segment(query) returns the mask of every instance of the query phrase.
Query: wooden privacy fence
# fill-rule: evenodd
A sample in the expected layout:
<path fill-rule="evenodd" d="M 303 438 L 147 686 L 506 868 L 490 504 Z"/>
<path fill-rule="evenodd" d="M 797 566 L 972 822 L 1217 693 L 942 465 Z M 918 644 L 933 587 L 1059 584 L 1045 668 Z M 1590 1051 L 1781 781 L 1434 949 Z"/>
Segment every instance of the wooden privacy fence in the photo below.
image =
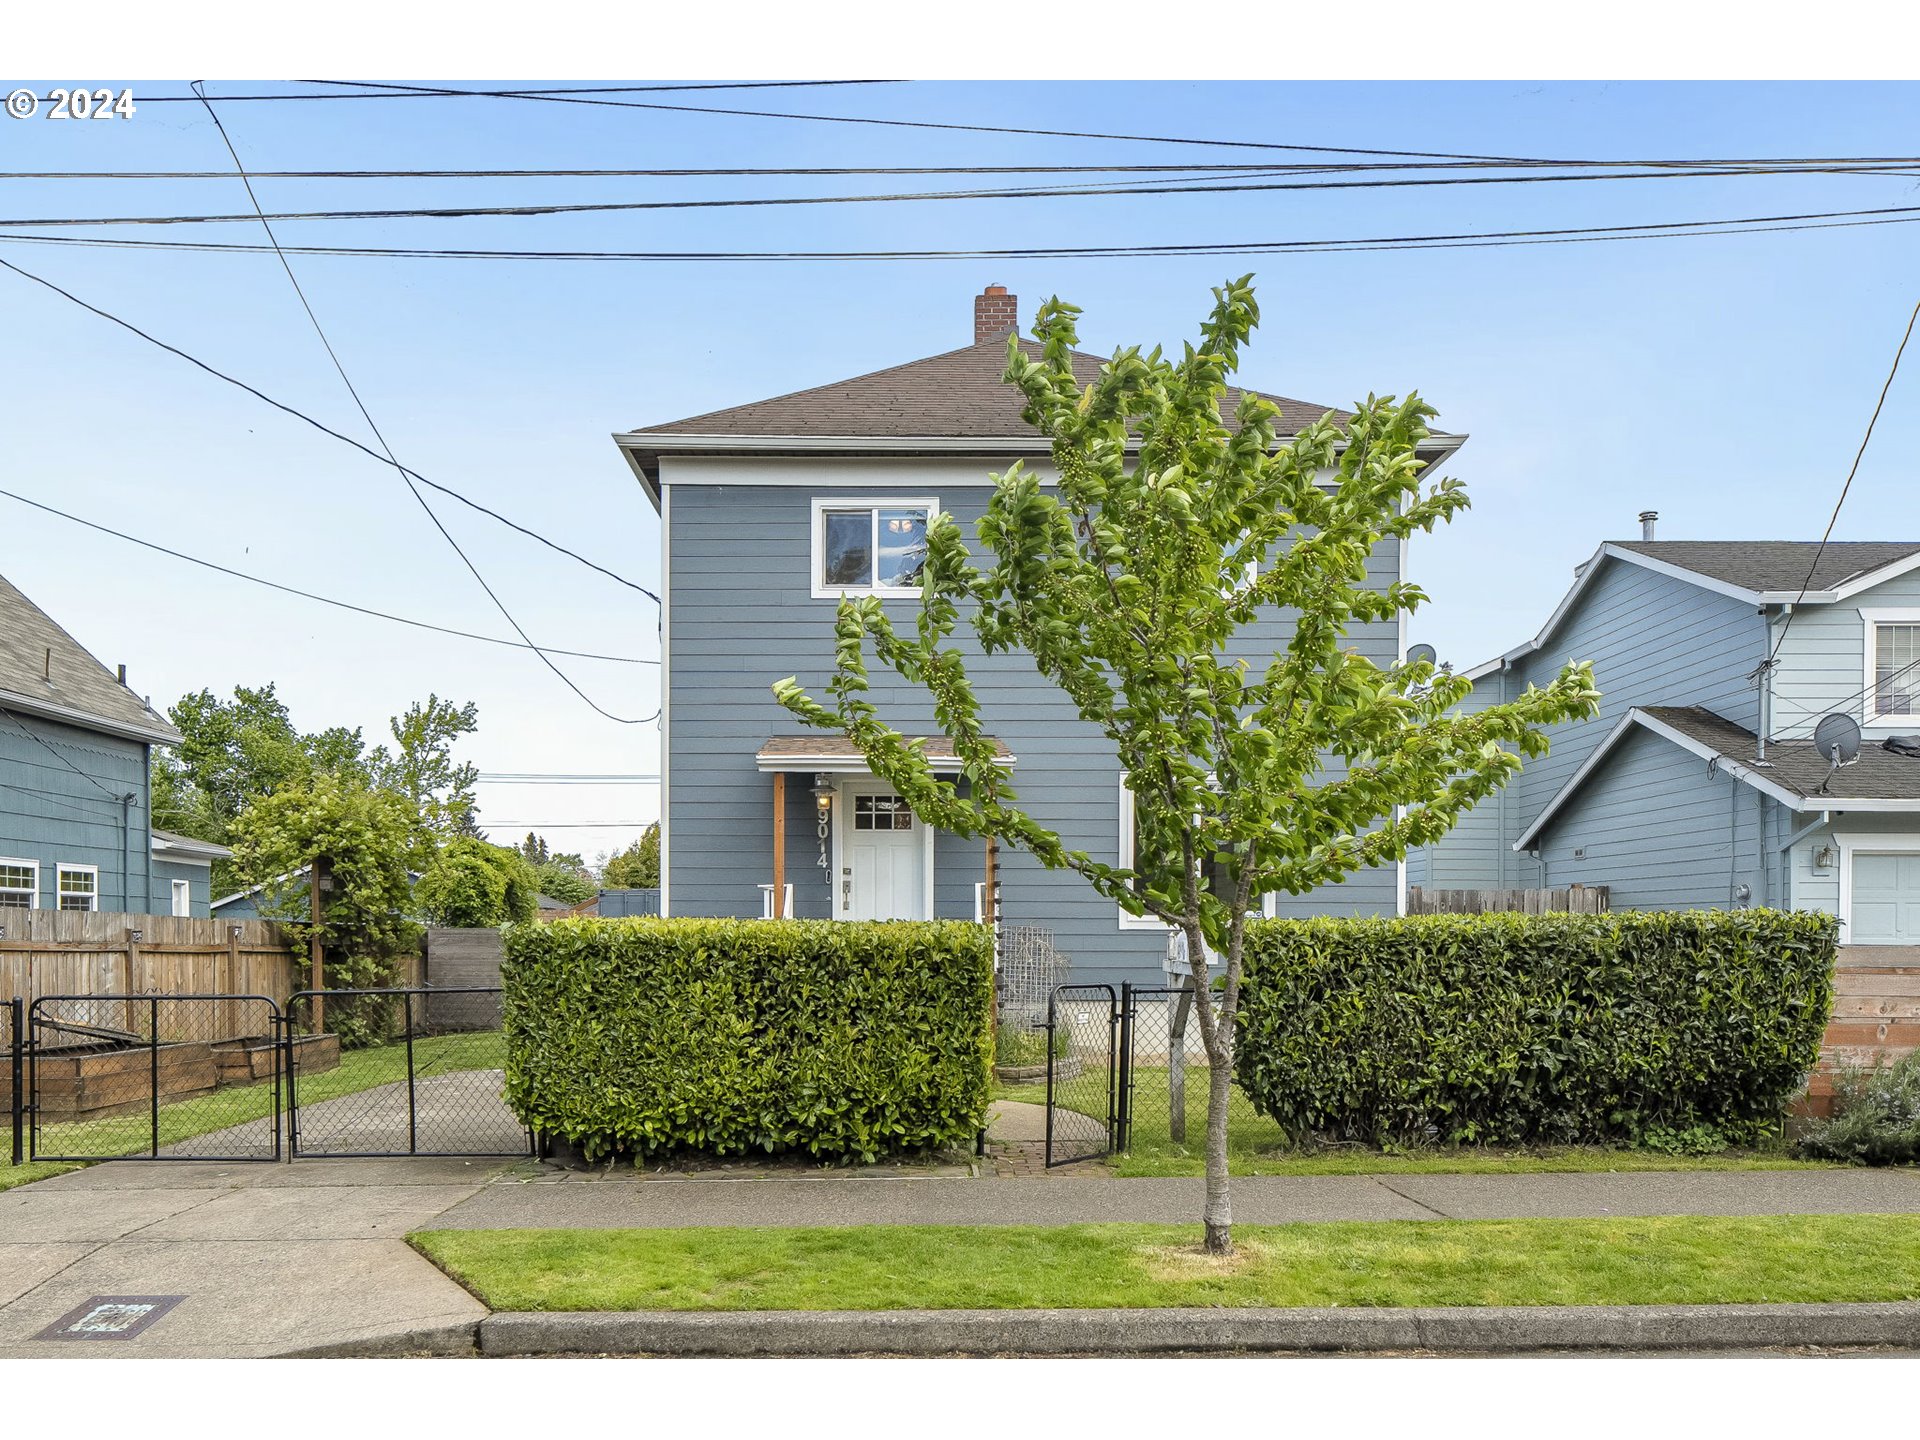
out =
<path fill-rule="evenodd" d="M 0 1000 L 17 996 L 29 1001 L 44 995 L 145 994 L 255 994 L 283 1003 L 299 977 L 289 943 L 277 922 L 252 919 L 235 921 L 107 912 L 0 909 Z"/>
<path fill-rule="evenodd" d="M 1528 914 L 1564 913 L 1599 914 L 1609 911 L 1609 887 L 1573 885 L 1563 889 L 1451 889 L 1410 886 L 1407 893 L 1407 911 L 1408 915 L 1508 912 Z"/>

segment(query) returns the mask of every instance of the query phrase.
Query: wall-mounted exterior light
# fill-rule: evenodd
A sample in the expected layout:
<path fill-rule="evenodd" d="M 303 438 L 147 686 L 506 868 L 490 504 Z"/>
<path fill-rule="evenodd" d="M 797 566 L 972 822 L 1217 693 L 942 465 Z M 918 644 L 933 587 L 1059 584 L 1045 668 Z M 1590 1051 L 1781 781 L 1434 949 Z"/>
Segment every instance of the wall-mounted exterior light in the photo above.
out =
<path fill-rule="evenodd" d="M 1817 870 L 1827 870 L 1833 868 L 1836 859 L 1834 847 L 1828 844 L 1823 844 L 1816 848 L 1812 857 L 1813 868 Z"/>

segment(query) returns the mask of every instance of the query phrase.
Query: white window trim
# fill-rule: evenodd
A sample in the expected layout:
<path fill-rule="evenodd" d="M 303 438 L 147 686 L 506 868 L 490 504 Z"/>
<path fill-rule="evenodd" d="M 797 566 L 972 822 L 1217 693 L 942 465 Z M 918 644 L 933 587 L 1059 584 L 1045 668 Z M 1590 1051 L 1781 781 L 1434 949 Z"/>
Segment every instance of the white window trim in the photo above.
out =
<path fill-rule="evenodd" d="M 1124 774 L 1118 780 L 1117 863 L 1123 868 L 1129 868 L 1134 848 L 1135 822 L 1131 791 Z M 1175 928 L 1149 916 L 1134 916 L 1116 904 L 1120 931 L 1143 931 L 1171 934 Z M 1260 897 L 1259 911 L 1261 918 L 1276 918 L 1278 898 L 1276 892 L 1267 892 Z"/>
<path fill-rule="evenodd" d="M 175 918 L 191 917 L 191 882 L 187 880 L 175 879 L 170 882 L 170 912 Z M 180 908 L 183 896 L 185 900 L 185 908 Z"/>
<path fill-rule="evenodd" d="M 814 496 L 811 503 L 810 585 L 812 598 L 838 600 L 848 595 L 919 599 L 924 592 L 921 586 L 908 587 L 872 585 L 835 587 L 823 584 L 825 513 L 830 510 L 881 509 L 923 509 L 927 512 L 929 527 L 940 509 L 937 497 Z M 877 565 L 877 553 L 872 560 Z"/>
<path fill-rule="evenodd" d="M 1862 607 L 1858 612 L 1863 623 L 1863 697 L 1861 702 L 1862 724 L 1867 726 L 1908 725 L 1920 724 L 1920 714 L 1881 714 L 1876 710 L 1878 688 L 1876 671 L 1877 627 L 1882 624 L 1920 625 L 1920 607 L 1879 608 Z M 1915 682 L 1920 684 L 1920 672 L 1916 672 Z"/>
<path fill-rule="evenodd" d="M 40 868 L 40 863 L 36 860 L 14 857 L 0 856 L 0 865 L 15 866 L 26 868 L 32 872 L 32 888 L 27 909 L 32 910 L 38 909 Z"/>
<path fill-rule="evenodd" d="M 69 874 L 86 874 L 92 878 L 92 889 L 88 897 L 91 903 L 86 907 L 86 912 L 97 912 L 99 908 L 100 894 L 99 867 L 95 865 L 71 864 L 62 862 L 56 865 L 55 910 L 67 909 L 62 902 L 66 895 L 60 882 Z"/>
<path fill-rule="evenodd" d="M 1866 832 L 1850 833 L 1832 832 L 1839 849 L 1838 878 L 1838 916 L 1841 928 L 1840 943 L 1844 945 L 1855 943 L 1851 938 L 1853 902 L 1853 868 L 1856 854 L 1907 854 L 1920 853 L 1920 834 L 1875 834 Z"/>

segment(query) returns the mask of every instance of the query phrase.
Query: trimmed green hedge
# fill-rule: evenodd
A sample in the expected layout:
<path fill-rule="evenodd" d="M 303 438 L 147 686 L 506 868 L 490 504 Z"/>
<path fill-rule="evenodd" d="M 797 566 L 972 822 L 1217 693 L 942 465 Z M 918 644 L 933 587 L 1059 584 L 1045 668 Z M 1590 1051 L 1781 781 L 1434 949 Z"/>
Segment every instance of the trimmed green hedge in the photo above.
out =
<path fill-rule="evenodd" d="M 1776 1130 L 1816 1060 L 1831 1006 L 1837 927 L 1825 914 L 1750 911 L 1526 916 L 1509 914 L 1260 922 L 1249 927 L 1242 1007 L 1236 1042 L 1236 1079 L 1255 1105 L 1298 1139 L 1359 1140 L 1374 1143 L 1635 1143 L 1705 1125 L 1733 1144 Z"/>
<path fill-rule="evenodd" d="M 527 1126 L 580 1147 L 588 1156 L 692 1150 L 714 1154 L 803 1152 L 824 1158 L 871 1160 L 885 1154 L 972 1143 L 985 1120 L 992 1049 L 993 952 L 986 927 L 962 922 L 858 923 L 636 918 L 535 923 L 507 928 L 504 966 L 507 1102 Z"/>

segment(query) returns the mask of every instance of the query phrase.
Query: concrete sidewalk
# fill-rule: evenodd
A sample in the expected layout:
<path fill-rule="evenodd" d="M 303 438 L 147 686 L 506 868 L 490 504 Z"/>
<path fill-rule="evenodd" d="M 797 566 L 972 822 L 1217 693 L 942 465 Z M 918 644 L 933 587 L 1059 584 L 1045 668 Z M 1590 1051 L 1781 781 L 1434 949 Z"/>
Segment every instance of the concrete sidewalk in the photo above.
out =
<path fill-rule="evenodd" d="M 115 1161 L 0 1194 L 0 1356 L 258 1356 L 301 1352 L 378 1353 L 384 1348 L 471 1353 L 482 1306 L 403 1242 L 407 1232 L 428 1228 L 563 1228 L 908 1224 L 1062 1224 L 1091 1221 L 1193 1222 L 1200 1210 L 1201 1182 L 1193 1179 L 967 1178 L 944 1174 L 659 1175 L 549 1170 L 524 1160 L 397 1159 L 300 1160 L 290 1164 Z M 1797 1170 L 1791 1171 L 1600 1174 L 1242 1177 L 1234 1183 L 1235 1217 L 1240 1222 L 1705 1214 L 1920 1213 L 1920 1171 Z M 78 1342 L 35 1339 L 47 1326 L 97 1296 L 180 1296 L 177 1306 L 132 1338 Z"/>

